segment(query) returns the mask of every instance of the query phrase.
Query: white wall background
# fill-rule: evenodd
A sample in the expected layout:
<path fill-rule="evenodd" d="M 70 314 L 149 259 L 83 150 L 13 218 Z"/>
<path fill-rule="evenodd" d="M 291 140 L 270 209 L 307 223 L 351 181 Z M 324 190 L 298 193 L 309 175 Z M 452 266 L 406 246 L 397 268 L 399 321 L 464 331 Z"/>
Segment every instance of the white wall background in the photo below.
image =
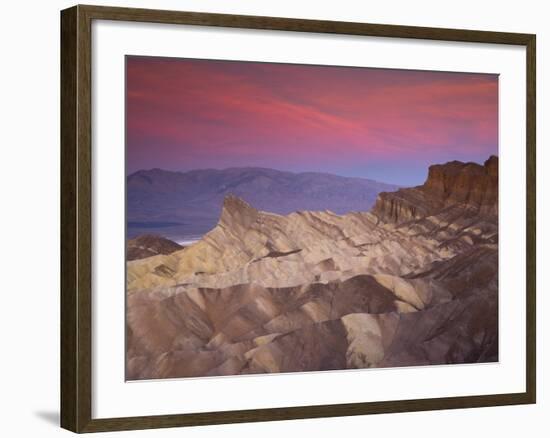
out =
<path fill-rule="evenodd" d="M 4 2 L 0 24 L 2 56 L 0 71 L 1 139 L 0 200 L 0 271 L 2 275 L 0 318 L 0 377 L 0 435 L 12 437 L 25 436 L 34 437 L 69 436 L 69 432 L 58 429 L 59 364 L 59 10 L 74 5 L 69 1 L 48 1 Z M 262 2 L 249 0 L 190 0 L 180 1 L 158 0 L 113 0 L 106 2 L 89 2 L 97 4 L 321 19 L 537 33 L 538 118 L 538 293 L 539 403 L 534 406 L 505 407 L 328 419 L 294 421 L 105 434 L 109 436 L 167 437 L 171 436 L 204 437 L 259 436 L 269 437 L 313 435 L 320 436 L 341 436 L 345 434 L 431 437 L 520 436 L 543 437 L 548 433 L 548 413 L 550 409 L 549 384 L 544 369 L 550 362 L 550 349 L 542 347 L 550 327 L 543 319 L 547 302 L 545 295 L 550 279 L 544 272 L 546 247 L 550 246 L 549 233 L 541 224 L 550 222 L 550 210 L 546 201 L 549 181 L 542 169 L 550 165 L 550 153 L 541 146 L 548 142 L 549 130 L 542 122 L 549 119 L 550 90 L 545 81 L 550 75 L 548 12 L 544 2 L 535 0 L 511 1 L 502 0 L 443 2 L 425 0 L 373 2 L 345 0 L 275 0 Z"/>

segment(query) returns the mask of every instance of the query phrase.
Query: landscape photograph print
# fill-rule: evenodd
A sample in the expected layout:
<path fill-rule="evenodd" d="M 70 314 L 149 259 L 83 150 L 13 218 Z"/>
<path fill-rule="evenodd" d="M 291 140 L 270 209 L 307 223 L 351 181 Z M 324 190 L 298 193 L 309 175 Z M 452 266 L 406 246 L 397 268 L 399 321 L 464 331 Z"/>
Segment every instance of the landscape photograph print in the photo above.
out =
<path fill-rule="evenodd" d="M 498 247 L 498 75 L 491 74 L 158 57 L 126 56 L 126 261 L 126 337 L 126 380 L 138 380 L 346 370 L 499 362 Z"/>

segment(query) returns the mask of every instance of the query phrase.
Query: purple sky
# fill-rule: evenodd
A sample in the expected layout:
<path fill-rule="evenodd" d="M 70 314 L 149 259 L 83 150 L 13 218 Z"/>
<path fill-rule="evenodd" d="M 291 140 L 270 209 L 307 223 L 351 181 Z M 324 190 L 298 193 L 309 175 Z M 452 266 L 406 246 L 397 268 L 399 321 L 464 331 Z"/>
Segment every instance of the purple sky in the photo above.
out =
<path fill-rule="evenodd" d="M 489 75 L 246 62 L 140 57 L 127 57 L 127 173 L 141 169 L 159 168 L 184 171 L 193 169 L 256 166 L 295 171 L 317 171 L 349 176 L 358 176 L 405 185 L 415 185 L 424 182 L 428 165 L 453 160 L 484 162 L 491 154 L 498 154 L 498 75 Z"/>

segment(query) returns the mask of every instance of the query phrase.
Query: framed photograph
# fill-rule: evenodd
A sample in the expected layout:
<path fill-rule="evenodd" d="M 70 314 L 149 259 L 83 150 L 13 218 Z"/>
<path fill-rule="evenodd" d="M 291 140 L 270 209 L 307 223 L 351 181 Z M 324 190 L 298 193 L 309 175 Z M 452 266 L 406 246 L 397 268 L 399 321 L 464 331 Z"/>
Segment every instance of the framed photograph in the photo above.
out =
<path fill-rule="evenodd" d="M 89 6 L 76 6 L 61 12 L 61 267 L 61 426 L 75 433 L 535 403 L 535 35 L 511 33 Z"/>

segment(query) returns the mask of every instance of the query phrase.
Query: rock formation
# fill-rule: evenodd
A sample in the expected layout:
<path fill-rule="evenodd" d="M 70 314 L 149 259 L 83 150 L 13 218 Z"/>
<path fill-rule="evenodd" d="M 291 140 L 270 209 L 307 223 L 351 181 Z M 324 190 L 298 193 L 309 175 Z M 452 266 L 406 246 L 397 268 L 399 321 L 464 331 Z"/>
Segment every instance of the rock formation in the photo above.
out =
<path fill-rule="evenodd" d="M 443 165 L 434 165 L 430 167 L 428 177 L 424 185 L 412 188 L 401 189 L 395 192 L 383 192 L 378 195 L 373 211 L 383 221 L 402 223 L 435 213 L 445 207 L 456 205 L 465 205 L 481 214 L 497 216 L 498 212 L 498 160 L 497 156 L 491 156 L 482 167 L 475 163 L 464 163 L 457 161 L 450 162 Z"/>
<path fill-rule="evenodd" d="M 135 260 L 149 257 L 160 254 L 167 255 L 179 250 L 183 249 L 183 246 L 161 236 L 155 235 L 147 234 L 145 235 L 141 235 L 133 239 L 128 240 L 127 243 L 126 260 Z"/>
<path fill-rule="evenodd" d="M 498 158 L 492 157 L 483 165 L 454 162 L 431 167 L 425 185 L 380 195 L 372 211 L 338 215 L 330 211 L 302 211 L 281 215 L 257 210 L 237 196 L 226 196 L 217 226 L 196 243 L 182 250 L 127 262 L 127 378 L 139 379 L 404 366 L 497 361 L 498 357 Z"/>
<path fill-rule="evenodd" d="M 222 170 L 208 169 L 195 170 L 187 172 L 172 172 L 159 169 L 141 170 L 128 176 L 127 181 L 127 198 L 128 230 L 132 237 L 145 233 L 155 232 L 163 234 L 172 227 L 188 235 L 203 235 L 216 225 L 220 215 L 224 197 L 230 194 L 236 195 L 257 208 L 280 214 L 288 214 L 299 209 L 312 211 L 329 209 L 340 214 L 359 209 L 363 211 L 369 210 L 373 206 L 379 192 L 397 190 L 397 186 L 366 179 L 345 177 L 323 173 L 306 172 L 302 173 L 285 172 L 272 169 L 249 167 L 245 168 L 231 168 Z"/>

